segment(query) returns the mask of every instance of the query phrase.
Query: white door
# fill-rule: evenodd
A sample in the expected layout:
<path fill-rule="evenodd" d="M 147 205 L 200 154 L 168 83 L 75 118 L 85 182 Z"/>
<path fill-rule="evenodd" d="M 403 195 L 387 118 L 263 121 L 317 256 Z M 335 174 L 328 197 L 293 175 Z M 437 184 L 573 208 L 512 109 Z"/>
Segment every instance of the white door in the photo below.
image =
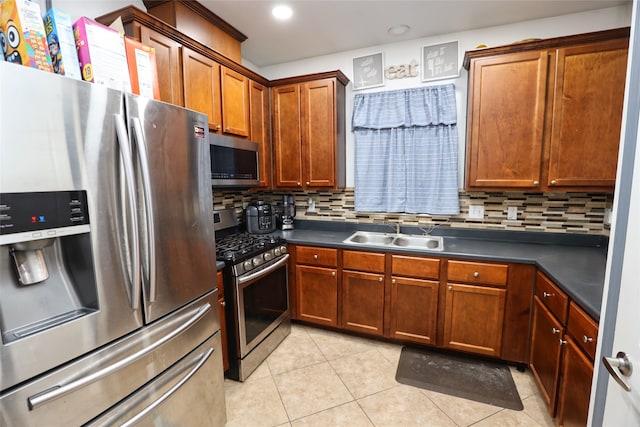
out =
<path fill-rule="evenodd" d="M 600 327 L 599 343 L 592 391 L 590 425 L 599 426 L 640 426 L 640 257 L 640 160 L 640 128 L 638 124 L 640 117 L 640 33 L 638 0 L 634 0 L 630 49 L 625 106 L 626 117 L 623 124 L 616 193 L 614 199 L 614 216 L 608 255 L 605 290 Z"/>

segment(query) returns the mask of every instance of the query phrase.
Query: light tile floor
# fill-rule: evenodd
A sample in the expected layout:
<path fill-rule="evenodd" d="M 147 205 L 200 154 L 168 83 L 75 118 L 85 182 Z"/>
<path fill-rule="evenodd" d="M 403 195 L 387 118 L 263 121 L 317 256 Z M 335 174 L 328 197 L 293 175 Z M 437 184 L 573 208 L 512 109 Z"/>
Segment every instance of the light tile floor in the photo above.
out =
<path fill-rule="evenodd" d="M 512 367 L 512 374 L 524 406 L 524 411 L 515 411 L 424 390 L 395 382 L 395 374 L 402 346 L 294 324 L 290 335 L 244 383 L 225 379 L 228 427 L 243 426 L 247 427 L 306 426 L 328 427 L 401 426 L 487 426 L 550 427 L 554 425 L 529 371 L 522 373 Z"/>

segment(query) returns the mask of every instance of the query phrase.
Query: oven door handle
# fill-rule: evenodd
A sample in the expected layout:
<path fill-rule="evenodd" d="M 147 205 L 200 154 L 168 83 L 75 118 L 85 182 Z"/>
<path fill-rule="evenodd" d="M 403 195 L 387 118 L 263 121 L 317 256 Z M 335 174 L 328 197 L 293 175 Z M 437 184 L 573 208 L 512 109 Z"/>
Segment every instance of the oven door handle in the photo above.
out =
<path fill-rule="evenodd" d="M 286 264 L 289 258 L 289 254 L 286 255 L 273 264 L 272 264 L 266 268 L 250 274 L 241 276 L 237 278 L 238 285 L 242 285 L 248 282 L 258 279 L 267 275 L 281 267 L 282 265 Z"/>

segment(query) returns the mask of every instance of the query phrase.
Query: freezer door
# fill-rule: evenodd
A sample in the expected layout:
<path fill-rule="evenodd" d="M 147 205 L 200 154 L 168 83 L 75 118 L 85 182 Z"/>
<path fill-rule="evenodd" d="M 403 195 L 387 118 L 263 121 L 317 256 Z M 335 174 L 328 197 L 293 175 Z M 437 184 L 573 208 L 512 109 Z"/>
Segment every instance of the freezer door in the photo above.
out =
<path fill-rule="evenodd" d="M 137 392 L 106 413 L 86 425 L 86 427 L 104 427 L 111 426 L 126 427 L 135 425 L 146 426 L 218 427 L 224 426 L 226 419 L 226 410 L 224 390 L 224 378 L 221 370 L 222 360 L 220 334 L 217 333 L 175 365 Z"/>
<path fill-rule="evenodd" d="M 178 367 L 176 375 L 164 376 L 151 387 L 161 387 L 166 381 L 170 388 L 182 379 L 201 361 L 205 361 L 203 367 L 194 371 L 194 377 L 201 378 L 196 372 L 204 368 L 211 380 L 185 380 L 184 387 L 196 396 L 206 396 L 208 400 L 192 399 L 191 408 L 195 408 L 200 404 L 207 406 L 215 404 L 220 405 L 218 394 L 224 394 L 224 389 L 218 385 L 222 378 L 222 366 L 219 342 L 214 341 L 214 345 L 207 344 L 205 349 L 189 355 L 196 348 L 215 334 L 220 335 L 214 327 L 216 314 L 212 308 L 217 305 L 217 292 L 214 291 L 161 320 L 139 330 L 133 334 L 33 381 L 20 386 L 0 395 L 0 425 L 4 427 L 36 427 L 52 425 L 67 426 L 79 426 L 91 421 L 154 380 L 182 359 L 188 366 L 184 369 Z M 213 347 L 213 354 L 205 358 L 204 353 Z M 200 387 L 217 387 L 209 390 Z M 168 406 L 173 406 L 167 399 Z"/>
<path fill-rule="evenodd" d="M 143 274 L 144 311 L 146 322 L 152 322 L 179 307 L 216 287 L 215 251 L 209 157 L 207 116 L 187 109 L 129 94 L 126 98 L 129 133 L 131 137 L 138 180 L 138 188 Z"/>

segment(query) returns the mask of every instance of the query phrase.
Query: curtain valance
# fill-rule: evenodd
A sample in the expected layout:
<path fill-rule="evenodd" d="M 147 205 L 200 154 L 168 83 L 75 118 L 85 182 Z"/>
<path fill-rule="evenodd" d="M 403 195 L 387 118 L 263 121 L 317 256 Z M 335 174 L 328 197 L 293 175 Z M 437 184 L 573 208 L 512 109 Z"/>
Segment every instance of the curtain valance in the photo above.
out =
<path fill-rule="evenodd" d="M 382 92 L 359 94 L 355 94 L 352 121 L 352 129 L 383 129 L 420 126 L 447 125 L 455 124 L 457 119 L 454 84 L 443 85 Z"/>

